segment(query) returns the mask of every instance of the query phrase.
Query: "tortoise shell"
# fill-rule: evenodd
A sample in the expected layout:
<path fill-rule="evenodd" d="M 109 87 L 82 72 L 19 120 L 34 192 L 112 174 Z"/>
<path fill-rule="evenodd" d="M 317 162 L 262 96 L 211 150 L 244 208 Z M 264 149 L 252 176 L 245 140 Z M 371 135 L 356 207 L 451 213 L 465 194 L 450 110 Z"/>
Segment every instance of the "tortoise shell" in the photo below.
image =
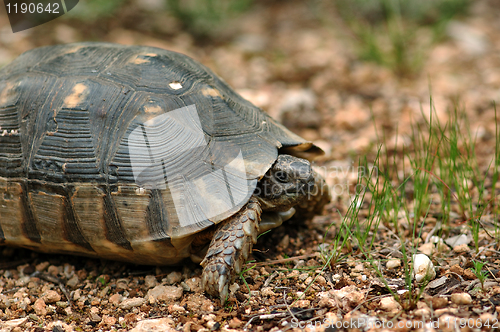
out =
<path fill-rule="evenodd" d="M 40 251 L 70 253 L 149 264 L 173 264 L 188 256 L 191 242 L 195 234 L 233 215 L 249 200 L 259 180 L 272 165 L 281 151 L 300 156 L 320 154 L 321 150 L 288 130 L 235 92 L 209 69 L 185 55 L 152 47 L 127 46 L 105 43 L 78 43 L 39 48 L 23 54 L 0 71 L 0 244 L 24 247 Z"/>

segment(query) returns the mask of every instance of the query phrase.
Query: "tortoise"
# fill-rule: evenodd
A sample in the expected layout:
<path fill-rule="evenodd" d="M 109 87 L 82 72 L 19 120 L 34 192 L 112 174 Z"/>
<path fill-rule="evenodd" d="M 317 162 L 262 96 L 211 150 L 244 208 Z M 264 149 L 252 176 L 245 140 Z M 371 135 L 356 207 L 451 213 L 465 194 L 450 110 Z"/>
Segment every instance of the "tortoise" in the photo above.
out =
<path fill-rule="evenodd" d="M 203 266 L 202 281 L 204 289 L 224 302 L 228 295 L 228 286 L 240 271 L 260 233 L 279 225 L 297 212 L 303 219 L 319 213 L 331 198 L 325 180 L 313 171 L 309 160 L 322 153 L 321 149 L 293 133 L 235 92 L 209 69 L 185 55 L 157 48 L 88 42 L 38 48 L 24 53 L 0 71 L 0 245 L 22 247 L 42 252 L 72 254 L 151 265 L 174 265 L 189 257 Z"/>

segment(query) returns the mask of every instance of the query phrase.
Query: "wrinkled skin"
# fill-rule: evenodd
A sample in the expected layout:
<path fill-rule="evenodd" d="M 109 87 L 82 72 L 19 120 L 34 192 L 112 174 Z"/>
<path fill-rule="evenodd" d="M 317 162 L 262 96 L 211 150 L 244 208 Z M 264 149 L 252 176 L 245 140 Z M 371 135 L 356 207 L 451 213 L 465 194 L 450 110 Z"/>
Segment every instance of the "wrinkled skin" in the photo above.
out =
<path fill-rule="evenodd" d="M 302 216 L 308 217 L 321 212 L 325 204 L 330 201 L 330 195 L 324 179 L 313 171 L 310 164 L 307 160 L 287 155 L 279 155 L 277 161 L 260 181 L 254 194 L 246 205 L 236 214 L 218 225 L 213 236 L 206 255 L 201 264 L 204 268 L 202 278 L 203 286 L 207 293 L 213 296 L 219 296 L 223 304 L 229 295 L 229 286 L 233 281 L 236 275 L 240 273 L 243 265 L 248 258 L 257 239 L 258 234 L 280 225 L 294 215 L 296 206 Z"/>

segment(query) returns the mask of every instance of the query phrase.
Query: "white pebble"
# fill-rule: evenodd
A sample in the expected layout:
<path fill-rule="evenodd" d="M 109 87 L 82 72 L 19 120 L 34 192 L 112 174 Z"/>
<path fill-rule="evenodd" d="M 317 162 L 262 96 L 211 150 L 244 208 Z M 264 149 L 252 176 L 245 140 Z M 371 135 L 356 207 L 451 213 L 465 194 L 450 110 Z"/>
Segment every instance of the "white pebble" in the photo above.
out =
<path fill-rule="evenodd" d="M 431 261 L 427 255 L 423 254 L 418 254 L 413 256 L 413 261 L 414 275 L 418 284 L 426 279 L 429 281 L 435 278 L 436 274 L 434 267 Z"/>
<path fill-rule="evenodd" d="M 332 280 L 335 282 L 336 282 L 340 281 L 341 277 L 341 275 L 339 274 L 335 274 L 332 276 Z"/>

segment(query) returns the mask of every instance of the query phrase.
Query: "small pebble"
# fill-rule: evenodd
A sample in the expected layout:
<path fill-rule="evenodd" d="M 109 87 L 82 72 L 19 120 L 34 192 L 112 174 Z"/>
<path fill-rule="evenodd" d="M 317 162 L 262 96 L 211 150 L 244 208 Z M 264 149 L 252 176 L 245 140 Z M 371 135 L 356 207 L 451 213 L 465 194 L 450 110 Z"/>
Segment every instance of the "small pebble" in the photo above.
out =
<path fill-rule="evenodd" d="M 66 283 L 66 285 L 71 288 L 76 288 L 80 281 L 79 280 L 78 276 L 75 273 Z"/>
<path fill-rule="evenodd" d="M 243 324 L 243 322 L 236 317 L 233 317 L 229 322 L 229 327 L 233 329 L 236 329 L 242 326 Z"/>
<path fill-rule="evenodd" d="M 472 303 L 472 297 L 467 293 L 453 293 L 451 296 L 451 301 L 456 304 L 461 305 L 467 305 Z"/>
<path fill-rule="evenodd" d="M 401 266 L 401 261 L 398 259 L 394 258 L 387 261 L 386 266 L 389 269 L 393 269 Z"/>
<path fill-rule="evenodd" d="M 36 271 L 37 271 L 41 272 L 45 270 L 50 264 L 49 262 L 45 261 L 40 263 L 35 266 Z"/>
<path fill-rule="evenodd" d="M 42 298 L 45 302 L 46 303 L 55 303 L 61 300 L 61 296 L 55 291 L 54 290 L 50 290 L 42 294 Z"/>
<path fill-rule="evenodd" d="M 48 273 L 53 276 L 57 276 L 59 274 L 59 270 L 58 267 L 54 266 L 55 265 L 50 265 L 47 270 Z"/>
<path fill-rule="evenodd" d="M 425 280 L 429 281 L 435 278 L 436 274 L 434 267 L 431 261 L 427 255 L 423 254 L 417 254 L 413 256 L 414 274 L 417 284 Z"/>
<path fill-rule="evenodd" d="M 91 312 L 90 317 L 91 321 L 95 323 L 99 323 L 102 319 L 98 314 L 92 313 Z"/>
<path fill-rule="evenodd" d="M 201 286 L 201 278 L 197 277 L 192 277 L 194 278 L 189 278 L 185 280 L 186 285 L 189 287 L 189 291 L 197 293 L 201 293 L 203 290 Z"/>
<path fill-rule="evenodd" d="M 186 309 L 184 307 L 177 304 L 174 304 L 168 307 L 169 313 L 173 314 L 174 313 L 182 314 L 186 313 Z"/>
<path fill-rule="evenodd" d="M 159 285 L 149 290 L 145 298 L 152 304 L 158 301 L 159 302 L 168 301 L 173 300 L 173 301 L 177 300 L 181 298 L 184 290 L 180 287 L 172 286 L 167 286 Z"/>
<path fill-rule="evenodd" d="M 402 309 L 401 305 L 391 296 L 392 297 L 386 297 L 381 299 L 380 302 L 380 309 L 387 311 L 391 311 L 400 310 Z"/>
<path fill-rule="evenodd" d="M 145 282 L 145 286 L 147 289 L 154 288 L 157 284 L 157 280 L 155 276 L 151 275 L 147 275 L 144 280 Z"/>
<path fill-rule="evenodd" d="M 448 306 L 448 301 L 446 298 L 442 297 L 433 297 L 431 300 L 432 307 L 434 310 L 443 308 Z"/>
<path fill-rule="evenodd" d="M 453 248 L 453 252 L 457 253 L 458 254 L 463 254 L 469 252 L 470 249 L 469 248 L 467 244 L 460 244 L 462 245 L 458 245 L 454 247 Z"/>
<path fill-rule="evenodd" d="M 123 300 L 119 305 L 120 309 L 127 310 L 128 310 L 132 308 L 141 306 L 144 302 L 145 301 L 144 298 L 140 298 L 136 297 L 135 298 L 127 299 Z"/>
<path fill-rule="evenodd" d="M 104 315 L 103 315 L 102 319 L 102 323 L 107 326 L 111 326 L 116 324 L 116 318 L 112 316 Z"/>
<path fill-rule="evenodd" d="M 56 301 L 56 306 L 62 308 L 67 308 L 69 304 L 67 303 L 69 302 L 63 301 L 58 301 L 57 303 Z"/>
<path fill-rule="evenodd" d="M 179 283 L 182 279 L 182 275 L 180 272 L 176 271 L 169 273 L 165 279 L 164 279 L 167 284 L 172 285 L 176 283 Z"/>
<path fill-rule="evenodd" d="M 18 328 L 24 325 L 28 319 L 29 318 L 26 317 L 22 318 L 10 320 L 3 322 L 0 321 L 2 329 L 1 331 L 8 331 L 13 330 L 16 328 Z"/>
<path fill-rule="evenodd" d="M 117 293 L 109 297 L 109 302 L 114 305 L 117 306 L 119 305 L 123 298 L 123 296 Z"/>
<path fill-rule="evenodd" d="M 275 296 L 276 295 L 273 291 L 271 287 L 263 287 L 261 291 L 261 295 L 267 297 Z"/>
<path fill-rule="evenodd" d="M 41 316 L 45 316 L 47 313 L 46 305 L 43 299 L 40 298 L 36 300 L 33 306 L 33 308 L 35 311 L 36 315 Z"/>
<path fill-rule="evenodd" d="M 299 300 L 295 302 L 295 306 L 299 307 L 300 308 L 310 308 L 311 306 L 311 304 L 309 300 Z"/>
<path fill-rule="evenodd" d="M 316 278 L 316 282 L 321 286 L 326 286 L 327 284 L 326 279 L 322 276 L 321 275 Z"/>
<path fill-rule="evenodd" d="M 146 319 L 138 322 L 135 328 L 131 329 L 130 332 L 138 332 L 161 331 L 175 331 L 174 327 L 175 323 L 171 318 L 159 318 L 155 319 Z M 120 317 L 119 320 L 120 324 L 126 320 L 122 317 Z"/>

